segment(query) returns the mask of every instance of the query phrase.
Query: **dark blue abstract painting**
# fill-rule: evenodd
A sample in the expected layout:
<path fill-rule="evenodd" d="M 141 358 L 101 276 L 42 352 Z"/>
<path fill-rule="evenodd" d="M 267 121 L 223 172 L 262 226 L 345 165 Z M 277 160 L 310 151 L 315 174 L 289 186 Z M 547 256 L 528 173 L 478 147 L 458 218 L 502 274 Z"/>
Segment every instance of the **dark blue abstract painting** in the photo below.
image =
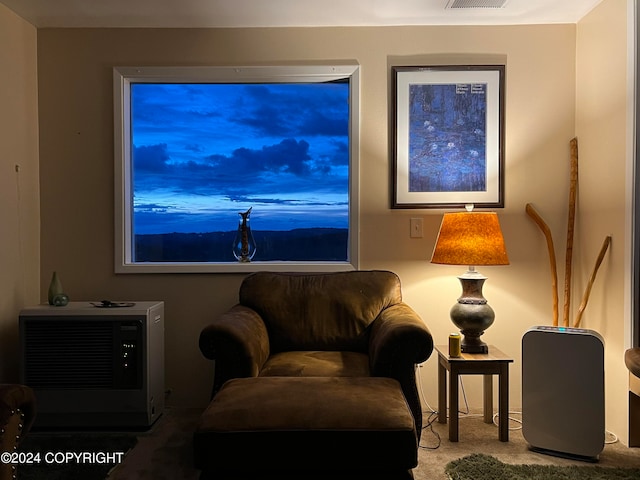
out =
<path fill-rule="evenodd" d="M 483 83 L 462 83 L 458 84 L 409 84 L 409 192 L 482 192 L 487 190 L 486 132 L 487 126 L 487 85 Z"/>

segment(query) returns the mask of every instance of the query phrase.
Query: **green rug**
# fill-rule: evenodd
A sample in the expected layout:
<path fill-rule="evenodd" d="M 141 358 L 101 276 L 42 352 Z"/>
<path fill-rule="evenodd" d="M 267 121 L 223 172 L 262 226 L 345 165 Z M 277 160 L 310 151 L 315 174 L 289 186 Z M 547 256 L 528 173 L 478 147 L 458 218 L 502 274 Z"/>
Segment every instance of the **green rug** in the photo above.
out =
<path fill-rule="evenodd" d="M 17 466 L 17 480 L 104 480 L 110 470 L 123 461 L 125 455 L 136 444 L 137 440 L 135 434 L 89 433 L 64 434 L 54 433 L 50 434 L 36 433 L 28 435 L 21 443 L 19 451 L 19 458 L 20 462 Z"/>
<path fill-rule="evenodd" d="M 445 471 L 451 480 L 636 480 L 640 479 L 640 468 L 618 468 L 594 466 L 567 466 L 563 467 L 544 465 L 514 465 L 506 464 L 493 457 L 482 454 L 474 454 L 451 462 L 445 467 Z"/>

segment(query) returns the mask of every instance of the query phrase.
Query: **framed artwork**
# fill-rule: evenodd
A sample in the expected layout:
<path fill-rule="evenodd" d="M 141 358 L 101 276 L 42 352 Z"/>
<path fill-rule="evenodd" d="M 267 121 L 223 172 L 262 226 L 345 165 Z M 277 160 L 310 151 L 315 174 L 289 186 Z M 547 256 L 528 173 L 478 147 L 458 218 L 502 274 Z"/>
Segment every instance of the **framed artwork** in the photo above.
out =
<path fill-rule="evenodd" d="M 481 208 L 504 208 L 504 65 L 483 66 L 446 66 L 392 67 L 394 123 L 393 134 L 393 191 L 392 208 L 454 208 L 472 204 Z"/>

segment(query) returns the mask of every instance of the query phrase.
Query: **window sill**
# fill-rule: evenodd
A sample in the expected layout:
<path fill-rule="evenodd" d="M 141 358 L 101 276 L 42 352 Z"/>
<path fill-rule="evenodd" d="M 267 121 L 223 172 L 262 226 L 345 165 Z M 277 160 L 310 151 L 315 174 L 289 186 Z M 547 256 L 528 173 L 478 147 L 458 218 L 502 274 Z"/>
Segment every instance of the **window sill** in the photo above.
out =
<path fill-rule="evenodd" d="M 289 272 L 330 272 L 356 270 L 356 268 L 352 263 L 346 262 L 257 262 L 246 263 L 147 263 L 116 265 L 115 270 L 117 274 L 146 274 L 169 273 L 250 273 L 260 271 Z"/>

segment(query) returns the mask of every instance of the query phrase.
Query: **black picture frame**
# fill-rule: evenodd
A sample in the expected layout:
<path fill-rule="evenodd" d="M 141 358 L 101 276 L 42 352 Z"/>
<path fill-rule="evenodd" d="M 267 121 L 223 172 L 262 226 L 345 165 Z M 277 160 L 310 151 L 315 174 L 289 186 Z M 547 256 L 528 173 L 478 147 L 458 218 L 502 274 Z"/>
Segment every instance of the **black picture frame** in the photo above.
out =
<path fill-rule="evenodd" d="M 393 92 L 393 137 L 392 208 L 456 208 L 471 204 L 478 208 L 504 208 L 504 153 L 505 65 L 454 65 L 450 66 L 392 66 Z"/>

